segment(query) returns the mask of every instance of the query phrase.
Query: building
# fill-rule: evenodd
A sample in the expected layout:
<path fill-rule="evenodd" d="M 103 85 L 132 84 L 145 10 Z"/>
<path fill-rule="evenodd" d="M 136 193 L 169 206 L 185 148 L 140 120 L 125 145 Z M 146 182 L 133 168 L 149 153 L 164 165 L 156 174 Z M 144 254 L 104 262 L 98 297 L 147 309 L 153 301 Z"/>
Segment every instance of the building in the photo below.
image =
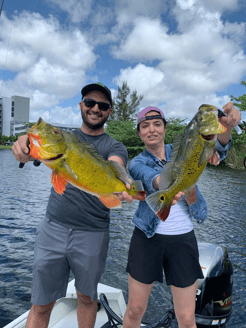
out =
<path fill-rule="evenodd" d="M 0 135 L 12 136 L 26 131 L 25 122 L 29 122 L 30 104 L 30 99 L 25 97 L 17 96 L 12 96 L 11 98 L 5 97 L 0 97 Z"/>
<path fill-rule="evenodd" d="M 72 132 L 74 129 L 81 128 L 81 125 L 66 124 L 56 123 L 50 123 L 51 125 L 63 130 L 70 132 Z"/>

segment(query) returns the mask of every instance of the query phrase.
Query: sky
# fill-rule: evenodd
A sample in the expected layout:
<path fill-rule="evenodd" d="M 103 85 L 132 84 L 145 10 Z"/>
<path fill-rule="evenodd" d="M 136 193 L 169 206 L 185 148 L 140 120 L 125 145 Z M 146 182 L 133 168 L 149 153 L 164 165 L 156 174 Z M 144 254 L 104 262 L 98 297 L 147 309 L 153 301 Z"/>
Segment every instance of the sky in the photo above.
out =
<path fill-rule="evenodd" d="M 110 88 L 114 97 L 117 93 L 118 88 L 125 80 L 131 89 L 144 97 L 140 104 L 139 109 L 149 106 L 156 106 L 162 109 L 167 119 L 171 117 L 191 119 L 201 104 L 206 103 L 221 107 L 229 101 L 231 95 L 238 97 L 246 92 L 246 88 L 239 83 L 246 78 L 246 4 L 244 0 L 28 0 L 4 0 L 3 10 L 0 19 L 0 96 L 10 97 L 16 95 L 30 98 L 30 122 L 36 122 L 40 116 L 47 122 L 80 125 L 82 121 L 79 106 L 81 98 L 81 88 L 88 83 L 101 82 Z M 246 112 L 241 115 L 246 120 Z"/>

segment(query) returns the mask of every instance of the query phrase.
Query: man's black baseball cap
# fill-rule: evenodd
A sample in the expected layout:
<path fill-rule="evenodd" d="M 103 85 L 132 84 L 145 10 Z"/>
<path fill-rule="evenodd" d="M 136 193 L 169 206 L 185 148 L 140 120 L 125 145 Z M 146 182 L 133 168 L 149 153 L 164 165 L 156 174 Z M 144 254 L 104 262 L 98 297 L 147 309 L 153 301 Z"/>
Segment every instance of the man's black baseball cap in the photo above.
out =
<path fill-rule="evenodd" d="M 89 84 L 82 88 L 81 92 L 82 96 L 82 98 L 89 92 L 95 90 L 97 90 L 105 94 L 107 98 L 110 102 L 111 108 L 112 106 L 112 99 L 111 92 L 106 86 L 101 83 L 97 82 L 98 83 Z"/>

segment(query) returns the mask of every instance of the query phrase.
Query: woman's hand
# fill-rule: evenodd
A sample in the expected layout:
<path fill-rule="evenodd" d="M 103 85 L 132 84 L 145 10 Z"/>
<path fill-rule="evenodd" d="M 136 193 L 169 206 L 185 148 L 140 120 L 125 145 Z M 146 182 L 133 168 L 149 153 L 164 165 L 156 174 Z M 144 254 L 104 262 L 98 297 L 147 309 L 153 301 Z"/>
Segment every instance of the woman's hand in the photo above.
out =
<path fill-rule="evenodd" d="M 191 205 L 195 203 L 197 199 L 196 190 L 195 186 L 190 192 L 189 195 L 186 195 L 186 201 Z"/>
<path fill-rule="evenodd" d="M 172 205 L 178 204 L 177 203 L 180 199 L 181 197 L 185 195 L 185 192 L 181 191 L 177 193 L 174 198 L 172 202 Z"/>
<path fill-rule="evenodd" d="M 224 112 L 227 116 L 221 116 L 223 117 L 219 118 L 219 122 L 227 128 L 227 131 L 221 134 L 218 134 L 217 137 L 219 141 L 222 145 L 226 145 L 229 141 L 232 129 L 238 124 L 241 119 L 241 112 L 237 109 L 234 107 L 233 102 L 228 102 L 227 104 L 223 106 Z"/>

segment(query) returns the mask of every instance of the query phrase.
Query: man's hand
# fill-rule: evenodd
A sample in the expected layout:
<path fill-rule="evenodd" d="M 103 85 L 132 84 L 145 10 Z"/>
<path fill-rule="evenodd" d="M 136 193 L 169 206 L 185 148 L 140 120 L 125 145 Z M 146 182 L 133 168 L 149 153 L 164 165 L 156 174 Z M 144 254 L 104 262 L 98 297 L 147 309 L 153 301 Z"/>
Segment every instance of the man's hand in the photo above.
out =
<path fill-rule="evenodd" d="M 125 191 L 121 192 L 123 193 L 115 193 L 118 197 L 120 200 L 121 201 L 126 201 L 127 203 L 131 203 L 133 202 L 133 198 Z M 129 185 L 131 184 L 126 184 L 126 188 L 129 190 L 131 186 Z M 129 180 L 129 183 L 132 183 L 132 180 Z"/>
<path fill-rule="evenodd" d="M 238 124 L 241 119 L 241 112 L 234 107 L 233 102 L 230 102 L 223 106 L 224 112 L 227 116 L 222 116 L 224 117 L 219 118 L 219 122 L 227 128 L 227 131 L 221 134 L 218 134 L 217 137 L 220 143 L 223 145 L 227 144 L 229 141 L 232 129 Z"/>
<path fill-rule="evenodd" d="M 30 150 L 27 146 L 27 144 L 28 136 L 26 135 L 22 136 L 20 136 L 17 141 L 16 141 L 12 147 L 12 150 L 15 157 L 19 162 L 26 163 L 29 161 L 33 161 L 34 159 L 33 157 L 29 155 Z"/>

